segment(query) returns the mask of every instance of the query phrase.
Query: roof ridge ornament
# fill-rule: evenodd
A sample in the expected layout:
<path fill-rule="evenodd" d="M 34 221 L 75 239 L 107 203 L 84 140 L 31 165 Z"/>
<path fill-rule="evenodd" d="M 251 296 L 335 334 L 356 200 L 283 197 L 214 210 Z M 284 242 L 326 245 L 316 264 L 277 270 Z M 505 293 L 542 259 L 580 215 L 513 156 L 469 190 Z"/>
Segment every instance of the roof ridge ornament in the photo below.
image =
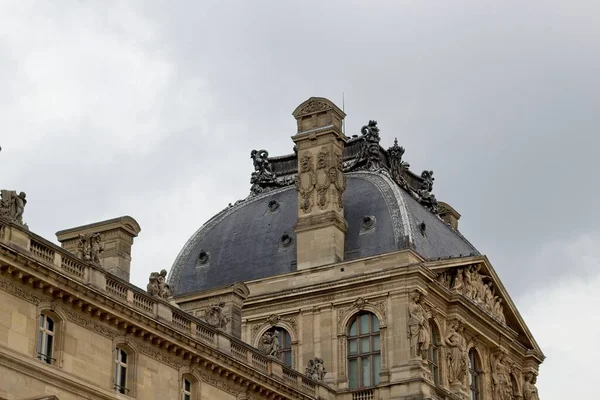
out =
<path fill-rule="evenodd" d="M 252 185 L 250 190 L 251 192 L 251 196 L 255 196 L 262 193 L 269 191 L 275 188 L 285 186 L 294 183 L 284 179 L 282 180 L 278 179 L 277 174 L 272 171 L 272 165 L 268 158 L 269 154 L 267 150 L 262 149 L 260 150 L 252 150 L 250 155 L 253 161 L 254 168 L 254 172 L 252 172 L 250 182 Z"/>
<path fill-rule="evenodd" d="M 406 174 L 410 167 L 409 163 L 402 160 L 402 156 L 404 155 L 405 151 L 404 147 L 398 145 L 398 141 L 396 137 L 394 140 L 394 145 L 387 150 L 388 152 L 390 168 L 390 174 L 392 178 L 398 185 L 408 191 L 408 185 L 405 178 Z"/>
<path fill-rule="evenodd" d="M 432 194 L 433 180 L 434 182 L 433 174 L 433 170 L 424 170 L 421 174 L 422 181 L 420 187 L 417 191 L 418 197 L 419 202 L 432 212 L 438 214 L 437 204 L 436 196 Z"/>

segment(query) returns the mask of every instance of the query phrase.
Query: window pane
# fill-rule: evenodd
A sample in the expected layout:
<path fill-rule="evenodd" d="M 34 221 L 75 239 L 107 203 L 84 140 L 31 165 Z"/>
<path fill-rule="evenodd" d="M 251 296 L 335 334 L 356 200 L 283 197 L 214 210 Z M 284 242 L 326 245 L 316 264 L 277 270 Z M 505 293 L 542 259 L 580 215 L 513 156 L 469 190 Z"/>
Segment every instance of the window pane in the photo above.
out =
<path fill-rule="evenodd" d="M 291 351 L 287 351 L 283 353 L 283 359 L 282 361 L 286 367 L 291 367 L 292 363 L 292 356 Z"/>
<path fill-rule="evenodd" d="M 123 387 L 127 386 L 126 385 L 126 368 L 121 366 L 120 368 L 119 366 L 120 372 L 120 376 L 119 385 Z"/>
<path fill-rule="evenodd" d="M 361 359 L 362 363 L 361 367 L 362 383 L 363 387 L 367 387 L 371 386 L 371 375 L 372 371 L 371 370 L 370 359 L 368 358 L 363 358 Z"/>
<path fill-rule="evenodd" d="M 349 336 L 356 336 L 357 334 L 357 320 L 355 320 L 351 325 L 349 331 Z"/>
<path fill-rule="evenodd" d="M 360 316 L 360 331 L 359 329 L 360 334 L 370 333 L 369 325 L 370 315 L 368 314 L 364 314 Z"/>
<path fill-rule="evenodd" d="M 378 385 L 380 381 L 379 372 L 380 374 L 381 368 L 381 361 L 380 357 L 382 357 L 378 354 L 373 356 L 373 361 L 374 381 L 374 385 Z"/>
<path fill-rule="evenodd" d="M 120 357 L 121 357 L 120 361 L 125 364 L 127 363 L 127 354 L 124 350 L 120 349 Z"/>
<path fill-rule="evenodd" d="M 184 380 L 184 390 L 188 392 L 189 392 L 191 388 L 191 384 L 189 380 L 185 379 Z"/>
<path fill-rule="evenodd" d="M 183 400 L 191 400 L 191 395 L 189 394 L 184 394 Z"/>
<path fill-rule="evenodd" d="M 50 364 L 52 359 L 52 352 L 53 336 L 49 335 L 47 335 L 46 340 L 46 347 L 45 351 L 46 357 L 46 362 Z"/>
<path fill-rule="evenodd" d="M 350 355 L 357 354 L 358 350 L 357 343 L 357 339 L 354 339 L 349 341 L 349 353 Z"/>
<path fill-rule="evenodd" d="M 45 315 L 43 314 L 40 315 L 39 324 L 40 328 L 43 328 L 44 326 Z"/>
<path fill-rule="evenodd" d="M 377 335 L 373 337 L 373 351 L 380 351 L 380 337 L 381 336 Z"/>
<path fill-rule="evenodd" d="M 39 331 L 38 334 L 38 343 L 37 350 L 39 354 L 38 353 L 38 358 L 42 359 L 42 355 L 44 352 L 43 344 L 44 334 L 42 331 Z"/>
<path fill-rule="evenodd" d="M 349 361 L 349 385 L 350 389 L 356 389 L 358 386 L 358 371 L 357 364 L 358 360 L 354 359 Z"/>
<path fill-rule="evenodd" d="M 51 318 L 47 318 L 47 330 L 54 332 L 54 322 Z"/>
<path fill-rule="evenodd" d="M 360 348 L 361 353 L 369 353 L 370 351 L 370 337 L 365 337 L 367 338 L 361 338 L 360 340 L 360 344 L 361 350 Z"/>
<path fill-rule="evenodd" d="M 373 332 L 378 332 L 380 328 L 379 327 L 379 322 L 378 318 L 374 315 L 372 316 L 373 322 Z"/>

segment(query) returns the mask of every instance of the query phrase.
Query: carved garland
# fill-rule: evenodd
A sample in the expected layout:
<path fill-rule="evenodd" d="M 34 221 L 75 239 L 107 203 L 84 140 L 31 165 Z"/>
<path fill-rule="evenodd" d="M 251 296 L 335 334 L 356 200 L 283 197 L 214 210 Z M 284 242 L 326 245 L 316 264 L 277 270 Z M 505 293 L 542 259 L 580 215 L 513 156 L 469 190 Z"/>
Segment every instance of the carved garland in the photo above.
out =
<path fill-rule="evenodd" d="M 310 102 L 298 112 L 297 116 L 302 116 L 313 113 L 322 111 L 326 111 L 332 108 L 330 105 L 325 102 L 316 100 Z"/>
<path fill-rule="evenodd" d="M 301 202 L 300 207 L 304 213 L 309 213 L 312 209 L 311 195 L 315 189 L 316 179 L 317 181 L 312 158 L 311 152 L 305 152 L 302 156 L 300 166 L 300 171 L 297 180 L 297 189 L 301 196 Z"/>
<path fill-rule="evenodd" d="M 327 195 L 328 190 L 332 183 L 330 179 L 329 172 L 329 157 L 330 159 L 329 151 L 325 148 L 321 148 L 318 154 L 316 176 L 317 201 L 318 207 L 322 210 L 326 209 L 329 202 L 329 199 Z"/>

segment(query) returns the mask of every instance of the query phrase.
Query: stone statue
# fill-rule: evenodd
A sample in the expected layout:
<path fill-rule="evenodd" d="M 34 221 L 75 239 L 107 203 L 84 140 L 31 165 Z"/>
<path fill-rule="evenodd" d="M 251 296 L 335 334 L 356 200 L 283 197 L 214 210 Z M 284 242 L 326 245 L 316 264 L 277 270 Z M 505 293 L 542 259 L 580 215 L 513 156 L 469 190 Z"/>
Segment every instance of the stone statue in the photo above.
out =
<path fill-rule="evenodd" d="M 524 400 L 539 400 L 538 390 L 535 385 L 536 381 L 536 376 L 532 373 L 527 373 L 524 378 L 523 391 L 523 396 Z"/>
<path fill-rule="evenodd" d="M 225 302 L 221 302 L 210 305 L 205 311 L 205 319 L 208 324 L 216 328 L 224 329 L 228 325 L 229 319 L 224 313 Z"/>
<path fill-rule="evenodd" d="M 496 295 L 494 287 L 490 277 L 481 274 L 479 265 L 475 266 L 470 266 L 466 268 L 458 268 L 453 276 L 448 277 L 450 271 L 444 271 L 438 275 L 438 282 L 449 288 L 462 294 L 482 307 L 489 313 L 505 324 L 507 319 L 504 314 L 503 299 Z"/>
<path fill-rule="evenodd" d="M 25 206 L 27 202 L 25 192 L 21 192 L 17 195 L 16 191 L 3 189 L 0 192 L 1 197 L 0 202 L 0 216 L 8 219 L 21 225 L 25 225 L 23 222 L 23 215 Z"/>
<path fill-rule="evenodd" d="M 149 282 L 147 286 L 147 293 L 152 296 L 158 298 L 164 299 L 168 299 L 171 295 L 170 288 L 166 281 L 167 270 L 164 269 L 159 272 L 152 272 L 149 278 Z"/>
<path fill-rule="evenodd" d="M 271 164 L 268 159 L 269 152 L 261 148 L 261 150 L 252 150 L 251 155 L 254 167 L 254 171 L 251 175 L 251 193 L 254 195 L 260 194 L 266 190 L 271 186 L 277 186 L 276 175 L 272 170 Z"/>
<path fill-rule="evenodd" d="M 422 181 L 420 187 L 417 191 L 418 197 L 419 202 L 422 204 L 432 212 L 437 213 L 438 211 L 437 204 L 438 204 L 434 194 L 432 194 L 434 177 L 433 179 L 433 171 L 424 170 L 421 175 Z"/>
<path fill-rule="evenodd" d="M 448 333 L 445 338 L 445 342 L 448 347 L 447 357 L 448 373 L 448 379 L 450 383 L 462 383 L 467 371 L 467 345 L 463 335 L 464 327 L 457 322 L 452 322 L 448 328 Z"/>
<path fill-rule="evenodd" d="M 272 336 L 272 343 L 271 350 L 269 354 L 271 356 L 277 357 L 279 355 L 280 349 L 279 335 L 277 331 L 275 331 Z"/>
<path fill-rule="evenodd" d="M 278 334 L 278 332 L 267 331 L 262 336 L 259 344 L 259 348 L 265 355 L 271 356 L 278 357 L 280 350 L 280 344 Z"/>
<path fill-rule="evenodd" d="M 82 259 L 86 261 L 91 261 L 91 247 L 90 236 L 87 232 L 83 234 L 79 234 L 78 242 L 78 246 L 79 256 Z"/>
<path fill-rule="evenodd" d="M 96 233 L 91 236 L 90 241 L 90 248 L 91 252 L 90 257 L 91 257 L 91 261 L 96 264 L 100 264 L 100 253 L 104 250 L 104 246 L 101 242 L 101 237 L 100 233 Z"/>
<path fill-rule="evenodd" d="M 323 381 L 325 376 L 326 372 L 323 359 L 318 357 L 314 357 L 308 361 L 308 366 L 306 367 L 305 374 L 310 378 L 317 381 Z"/>
<path fill-rule="evenodd" d="M 408 188 L 406 181 L 404 178 L 406 171 L 410 168 L 410 164 L 406 162 L 402 161 L 402 157 L 405 152 L 404 148 L 398 145 L 397 137 L 395 138 L 393 146 L 388 149 L 388 153 L 390 166 L 390 172 L 393 179 L 398 185 L 406 189 Z"/>
<path fill-rule="evenodd" d="M 366 158 L 367 163 L 365 168 L 372 170 L 376 170 L 381 169 L 382 166 L 379 142 L 380 142 L 379 129 L 375 120 L 370 120 L 367 125 L 363 126 L 361 130 L 363 140 L 362 157 Z"/>
<path fill-rule="evenodd" d="M 504 353 L 499 353 L 496 357 L 492 356 L 490 361 L 492 369 L 492 378 L 493 396 L 494 400 L 512 400 L 512 386 L 508 369 L 508 367 L 505 362 L 505 357 Z"/>
<path fill-rule="evenodd" d="M 83 260 L 92 262 L 96 264 L 100 264 L 100 254 L 104 251 L 104 247 L 101 241 L 101 234 L 99 233 L 90 234 L 85 232 L 84 234 L 79 234 L 78 243 L 78 256 Z"/>
<path fill-rule="evenodd" d="M 150 296 L 154 297 L 158 297 L 159 290 L 158 287 L 158 279 L 159 273 L 157 272 L 152 272 L 150 275 L 149 279 L 149 283 L 147 285 L 147 292 Z"/>
<path fill-rule="evenodd" d="M 427 359 L 427 354 L 430 344 L 430 329 L 429 320 L 430 316 L 426 311 L 422 304 L 422 296 L 420 292 L 416 292 L 411 295 L 411 300 L 409 304 L 409 317 L 408 322 L 410 343 L 414 353 L 415 357 L 419 357 L 423 359 Z"/>

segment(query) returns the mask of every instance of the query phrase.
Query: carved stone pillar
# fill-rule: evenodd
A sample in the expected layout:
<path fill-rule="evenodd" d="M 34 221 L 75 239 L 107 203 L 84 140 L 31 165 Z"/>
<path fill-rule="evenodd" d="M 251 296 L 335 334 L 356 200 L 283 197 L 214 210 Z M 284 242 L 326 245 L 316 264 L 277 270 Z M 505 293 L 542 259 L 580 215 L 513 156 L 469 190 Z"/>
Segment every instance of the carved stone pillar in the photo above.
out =
<path fill-rule="evenodd" d="M 292 137 L 298 151 L 298 178 L 297 182 L 298 198 L 298 219 L 294 229 L 297 235 L 297 266 L 298 270 L 339 262 L 344 259 L 344 245 L 345 233 L 347 229 L 343 212 L 343 194 L 346 184 L 342 168 L 342 152 L 346 139 L 342 132 L 342 124 L 345 114 L 332 102 L 323 98 L 311 98 L 299 106 L 292 114 L 297 119 L 298 133 Z"/>

